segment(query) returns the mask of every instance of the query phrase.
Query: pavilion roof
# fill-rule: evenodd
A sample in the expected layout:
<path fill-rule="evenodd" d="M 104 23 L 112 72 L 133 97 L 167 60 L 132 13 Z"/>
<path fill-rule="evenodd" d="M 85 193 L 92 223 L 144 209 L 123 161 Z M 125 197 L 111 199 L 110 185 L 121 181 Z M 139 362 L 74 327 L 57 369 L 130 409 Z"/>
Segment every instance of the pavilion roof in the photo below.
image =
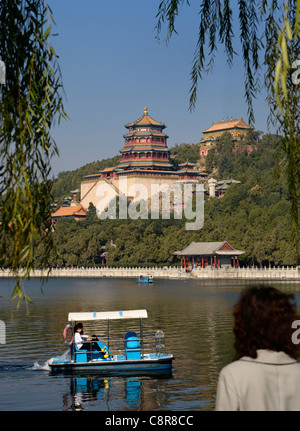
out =
<path fill-rule="evenodd" d="M 87 212 L 87 210 L 81 205 L 77 206 L 61 207 L 60 207 L 56 212 L 51 214 L 52 217 L 56 217 L 81 216 L 85 216 Z"/>
<path fill-rule="evenodd" d="M 153 151 L 166 152 L 170 152 L 170 151 L 166 145 L 160 145 L 156 144 L 148 145 L 150 144 L 141 145 L 143 144 L 141 144 L 135 145 L 125 145 L 123 149 L 119 151 L 121 152 L 119 153 L 135 151 L 138 152 L 145 152 L 155 150 Z"/>
<path fill-rule="evenodd" d="M 115 170 L 117 168 L 115 167 L 109 167 L 105 168 L 103 170 L 99 171 L 99 173 L 106 172 L 111 172 Z"/>
<path fill-rule="evenodd" d="M 216 190 L 225 190 L 231 186 L 233 184 L 238 184 L 242 183 L 240 181 L 231 179 L 232 180 L 227 180 L 217 181 L 215 186 Z"/>
<path fill-rule="evenodd" d="M 188 161 L 188 159 L 186 162 L 179 164 L 179 166 L 184 167 L 192 167 L 196 166 L 196 164 Z"/>
<path fill-rule="evenodd" d="M 151 176 L 155 174 L 158 176 L 162 174 L 166 174 L 171 177 L 175 178 L 178 176 L 177 171 L 170 170 L 156 169 L 147 169 L 140 167 L 134 166 L 130 166 L 130 169 L 122 169 L 121 168 L 117 175 L 126 175 L 132 173 L 143 174 L 147 174 Z"/>
<path fill-rule="evenodd" d="M 163 137 L 168 138 L 169 136 L 161 131 L 162 130 L 152 131 L 145 131 L 137 130 L 133 130 L 128 133 L 123 135 L 124 138 L 128 138 L 133 137 L 138 138 L 151 137 Z"/>
<path fill-rule="evenodd" d="M 251 129 L 251 127 L 246 124 L 242 118 L 238 119 L 228 119 L 224 120 L 214 123 L 207 129 L 202 131 L 202 133 L 206 133 L 218 131 L 223 131 L 235 128 Z"/>
<path fill-rule="evenodd" d="M 151 161 L 153 160 L 146 161 L 142 161 L 134 160 L 136 161 L 131 161 L 125 162 L 127 161 L 122 162 L 118 165 L 120 168 L 131 167 L 168 167 L 173 169 L 173 165 L 171 163 L 163 161 Z"/>
<path fill-rule="evenodd" d="M 243 251 L 241 251 L 234 248 L 226 241 L 221 242 L 193 242 L 184 249 L 179 251 L 174 252 L 175 255 L 181 256 L 214 255 L 214 254 L 221 255 L 240 255 L 246 253 Z M 225 245 L 229 248 L 222 249 Z"/>
<path fill-rule="evenodd" d="M 129 128 L 135 126 L 142 126 L 151 125 L 158 126 L 164 128 L 166 127 L 165 124 L 164 124 L 153 119 L 149 116 L 148 112 L 148 108 L 144 108 L 144 114 L 135 121 L 130 123 L 128 123 L 124 126 L 127 128 Z"/>
<path fill-rule="evenodd" d="M 99 177 L 102 175 L 99 173 L 95 173 L 97 174 L 90 174 L 85 176 L 84 178 L 90 179 L 91 178 L 95 177 Z"/>

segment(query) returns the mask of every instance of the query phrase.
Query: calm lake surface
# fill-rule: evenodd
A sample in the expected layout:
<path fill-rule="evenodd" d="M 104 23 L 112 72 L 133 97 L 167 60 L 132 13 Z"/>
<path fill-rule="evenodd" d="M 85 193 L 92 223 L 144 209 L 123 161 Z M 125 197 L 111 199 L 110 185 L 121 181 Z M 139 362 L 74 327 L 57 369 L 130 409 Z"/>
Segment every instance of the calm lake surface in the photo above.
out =
<path fill-rule="evenodd" d="M 135 279 L 67 279 L 50 279 L 41 287 L 40 279 L 33 279 L 25 283 L 26 292 L 33 302 L 29 307 L 31 315 L 27 316 L 24 302 L 18 310 L 10 304 L 14 281 L 7 279 L 0 279 L 0 319 L 6 324 L 6 344 L 0 344 L 0 410 L 41 411 L 81 410 L 88 411 L 181 411 L 214 410 L 216 387 L 219 370 L 233 358 L 232 308 L 243 288 L 250 284 L 246 281 L 194 280 L 166 280 L 158 279 L 150 286 L 138 285 Z M 148 319 L 144 319 L 144 329 L 154 332 L 158 329 L 165 331 L 167 351 L 176 357 L 171 375 L 163 376 L 116 377 L 108 376 L 81 376 L 51 375 L 46 362 L 52 357 L 63 354 L 67 349 L 62 340 L 62 332 L 66 324 L 69 312 L 93 311 L 108 311 L 144 308 L 148 310 Z M 272 282 L 271 284 L 282 290 L 295 293 L 298 307 L 300 303 L 300 283 Z"/>

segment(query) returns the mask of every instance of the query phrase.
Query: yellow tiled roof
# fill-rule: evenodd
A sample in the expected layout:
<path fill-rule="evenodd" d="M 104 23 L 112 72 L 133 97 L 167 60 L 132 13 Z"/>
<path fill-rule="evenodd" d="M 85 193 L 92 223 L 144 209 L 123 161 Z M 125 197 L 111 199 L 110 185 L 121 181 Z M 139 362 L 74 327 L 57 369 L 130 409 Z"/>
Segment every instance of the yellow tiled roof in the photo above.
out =
<path fill-rule="evenodd" d="M 202 133 L 205 133 L 230 129 L 237 127 L 239 128 L 250 129 L 251 127 L 246 124 L 243 120 L 244 119 L 228 119 L 219 122 L 213 123 L 213 125 L 207 129 L 202 131 Z"/>
<path fill-rule="evenodd" d="M 77 206 L 61 207 L 60 207 L 56 212 L 51 214 L 52 217 L 62 217 L 80 215 L 85 215 L 87 211 L 87 210 L 84 209 L 82 205 Z"/>
<path fill-rule="evenodd" d="M 144 108 L 144 114 L 139 118 L 135 121 L 127 124 L 124 126 L 127 128 L 134 126 L 153 125 L 165 127 L 165 125 L 151 118 L 148 114 L 148 108 Z"/>

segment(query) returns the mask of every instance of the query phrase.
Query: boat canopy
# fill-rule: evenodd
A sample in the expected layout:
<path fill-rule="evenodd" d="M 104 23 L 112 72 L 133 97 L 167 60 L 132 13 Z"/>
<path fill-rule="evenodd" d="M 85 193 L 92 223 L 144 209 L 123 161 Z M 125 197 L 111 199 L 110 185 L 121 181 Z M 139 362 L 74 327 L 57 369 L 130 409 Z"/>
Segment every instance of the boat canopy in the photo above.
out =
<path fill-rule="evenodd" d="M 83 321 L 102 320 L 114 320 L 118 319 L 141 318 L 148 318 L 147 310 L 128 310 L 122 311 L 100 312 L 81 312 L 69 313 L 68 317 L 68 321 L 75 321 L 79 322 Z"/>

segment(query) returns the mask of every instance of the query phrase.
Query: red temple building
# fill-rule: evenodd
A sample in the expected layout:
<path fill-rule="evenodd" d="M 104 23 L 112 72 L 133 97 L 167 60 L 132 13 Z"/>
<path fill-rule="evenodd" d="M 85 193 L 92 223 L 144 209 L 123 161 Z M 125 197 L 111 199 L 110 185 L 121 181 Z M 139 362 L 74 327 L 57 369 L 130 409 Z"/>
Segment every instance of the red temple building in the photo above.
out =
<path fill-rule="evenodd" d="M 196 164 L 187 161 L 179 165 L 180 170 L 177 171 L 178 177 L 178 181 L 198 181 L 199 174 L 195 169 Z M 203 176 L 206 176 L 206 174 L 202 173 Z"/>
<path fill-rule="evenodd" d="M 228 119 L 217 122 L 214 122 L 209 128 L 202 131 L 203 137 L 199 143 L 200 147 L 200 156 L 205 157 L 210 149 L 215 148 L 215 143 L 216 139 L 226 132 L 229 132 L 231 136 L 233 142 L 237 145 L 239 141 L 243 141 L 247 136 L 247 132 L 254 128 L 246 124 L 242 118 L 238 119 L 230 119 L 226 118 Z"/>
<path fill-rule="evenodd" d="M 170 152 L 167 146 L 167 140 L 168 136 L 162 131 L 167 127 L 163 124 L 152 119 L 148 114 L 148 109 L 144 107 L 144 113 L 137 121 L 124 125 L 128 129 L 128 133 L 124 135 L 125 141 L 124 147 L 121 151 L 121 161 L 117 169 L 122 169 L 127 171 L 127 175 L 131 170 L 147 169 L 153 171 L 170 171 L 174 170 L 173 166 L 170 160 Z"/>
<path fill-rule="evenodd" d="M 176 252 L 173 254 L 181 258 L 181 266 L 186 268 L 190 266 L 195 267 L 200 267 L 204 268 L 208 266 L 215 267 L 221 267 L 222 265 L 226 266 L 239 267 L 239 256 L 245 254 L 245 251 L 238 250 L 231 246 L 226 240 L 222 242 L 193 242 L 184 249 Z"/>

